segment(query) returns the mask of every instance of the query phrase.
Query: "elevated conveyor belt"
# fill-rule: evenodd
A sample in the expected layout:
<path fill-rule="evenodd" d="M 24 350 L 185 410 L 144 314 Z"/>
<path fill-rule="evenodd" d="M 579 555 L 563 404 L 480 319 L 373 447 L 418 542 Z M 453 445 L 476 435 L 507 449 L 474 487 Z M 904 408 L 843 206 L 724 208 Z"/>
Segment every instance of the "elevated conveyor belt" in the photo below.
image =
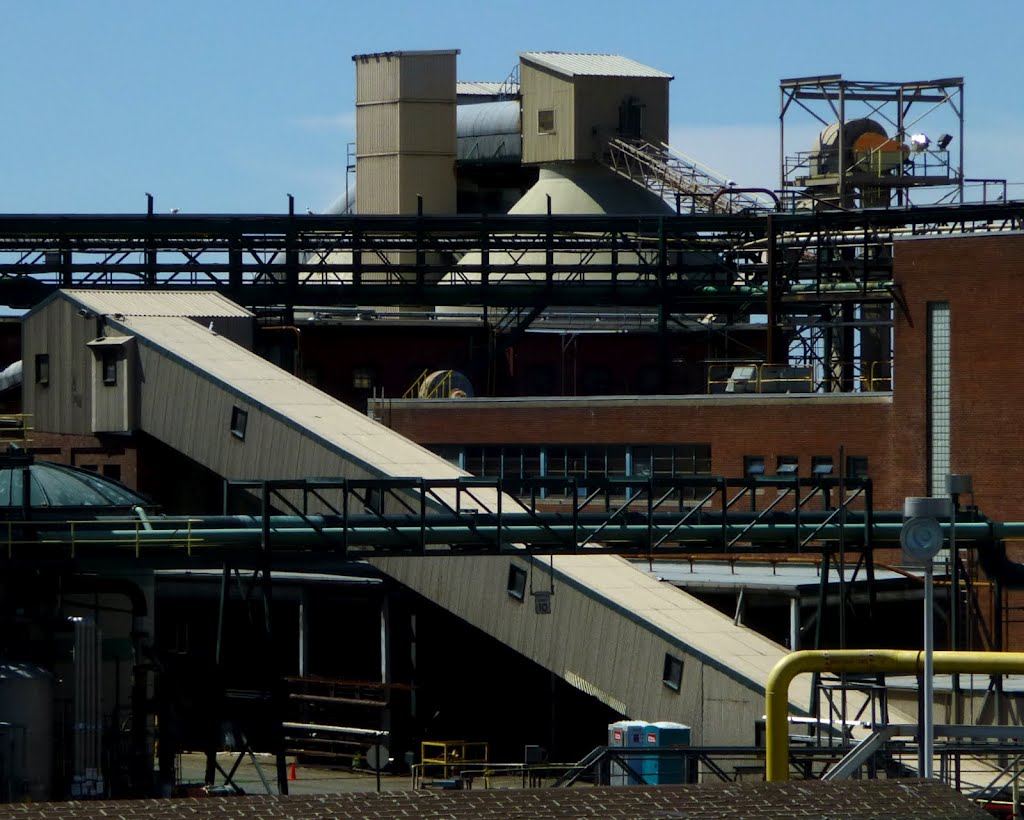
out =
<path fill-rule="evenodd" d="M 658 582 L 619 558 L 605 554 L 551 558 L 507 556 L 393 557 L 373 561 L 382 571 L 623 714 L 648 720 L 676 720 L 692 726 L 694 744 L 748 744 L 764 708 L 765 685 L 771 670 L 786 650 L 670 585 Z M 235 479 L 279 479 L 327 476 L 366 479 L 406 476 L 452 478 L 463 474 L 448 462 L 273 365 L 201 323 L 160 304 L 161 295 L 61 292 L 26 319 L 28 339 L 35 319 L 73 330 L 83 314 L 104 315 L 107 337 L 119 337 L 134 346 L 135 366 L 126 389 L 132 396 L 132 429 L 143 431 L 223 477 Z M 72 331 L 66 331 L 66 356 L 84 384 L 96 356 Z M 553 591 L 549 613 L 536 596 L 509 594 L 511 565 L 527 572 L 530 591 Z M 188 315 L 216 317 L 221 297 L 197 295 Z M 81 416 L 68 420 L 65 432 L 99 418 L 87 391 L 81 398 Z M 810 681 L 797 682 L 790 691 L 791 707 L 801 712 L 810 701 Z M 46 407 L 28 407 L 46 422 Z"/>

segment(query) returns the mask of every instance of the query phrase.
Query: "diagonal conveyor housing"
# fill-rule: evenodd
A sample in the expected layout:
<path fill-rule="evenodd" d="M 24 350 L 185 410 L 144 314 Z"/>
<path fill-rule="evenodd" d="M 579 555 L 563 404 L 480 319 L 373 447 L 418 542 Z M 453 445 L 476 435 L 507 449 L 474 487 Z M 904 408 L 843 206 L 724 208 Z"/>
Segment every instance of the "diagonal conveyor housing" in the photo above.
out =
<path fill-rule="evenodd" d="M 51 363 L 51 383 L 44 389 L 26 389 L 26 411 L 34 414 L 37 429 L 84 434 L 105 429 L 104 424 L 147 433 L 223 477 L 235 479 L 278 479 L 334 476 L 351 478 L 454 477 L 464 474 L 443 459 L 254 354 L 243 345 L 250 314 L 216 295 L 61 291 L 25 317 L 25 360 L 60 343 L 61 361 Z M 507 593 L 510 561 L 530 569 L 528 557 L 390 557 L 373 561 L 385 573 L 629 717 L 651 721 L 672 720 L 692 726 L 694 744 L 749 744 L 764 710 L 764 685 L 770 671 L 787 650 L 671 585 L 658 582 L 620 558 L 604 555 L 554 558 L 552 613 L 538 615 L 531 599 L 522 601 Z M 105 400 L 94 372 L 103 347 L 129 348 L 125 392 L 120 405 Z M 802 711 L 810 701 L 810 680 L 804 675 L 790 690 L 792 709 Z M 533 559 L 532 589 L 549 589 L 548 559 Z M 664 681 L 667 655 L 682 661 L 682 679 L 678 688 Z M 243 438 L 231 433 L 231 423 L 235 407 L 248 414 Z M 97 328 L 105 339 L 122 339 L 124 344 L 96 346 Z"/>

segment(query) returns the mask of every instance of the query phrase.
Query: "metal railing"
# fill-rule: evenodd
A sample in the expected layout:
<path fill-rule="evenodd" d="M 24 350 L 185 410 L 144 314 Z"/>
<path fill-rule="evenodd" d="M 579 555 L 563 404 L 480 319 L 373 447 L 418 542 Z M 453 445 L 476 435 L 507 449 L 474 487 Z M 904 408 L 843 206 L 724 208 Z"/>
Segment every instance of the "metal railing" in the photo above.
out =
<path fill-rule="evenodd" d="M 707 364 L 706 394 L 732 393 L 739 394 L 749 393 L 760 394 L 835 392 L 890 392 L 893 388 L 893 360 L 868 361 L 832 362 L 832 369 L 820 376 L 815 371 L 821 368 L 816 364 L 800 365 L 778 364 L 758 362 L 740 363 L 734 362 L 722 364 L 711 363 Z"/>

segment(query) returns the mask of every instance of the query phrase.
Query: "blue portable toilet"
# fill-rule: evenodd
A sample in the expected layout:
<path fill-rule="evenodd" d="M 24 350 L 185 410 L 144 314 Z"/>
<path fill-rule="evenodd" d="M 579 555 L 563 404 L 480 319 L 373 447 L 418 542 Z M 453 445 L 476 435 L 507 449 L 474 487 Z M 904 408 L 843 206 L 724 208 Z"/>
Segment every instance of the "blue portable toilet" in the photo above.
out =
<path fill-rule="evenodd" d="M 647 723 L 643 721 L 635 721 L 623 720 L 608 725 L 608 747 L 613 748 L 642 748 L 645 744 Z M 630 785 L 638 785 L 641 781 L 618 761 L 612 760 L 609 769 L 609 785 L 617 786 Z M 621 761 L 634 772 L 640 775 L 643 762 L 642 755 L 622 754 Z"/>
<path fill-rule="evenodd" d="M 690 727 L 679 723 L 663 721 L 644 725 L 643 735 L 645 747 L 660 750 L 643 756 L 640 773 L 648 784 L 682 784 L 692 780 L 687 775 L 686 758 L 682 755 L 668 751 L 668 748 L 690 746 L 691 732 Z"/>

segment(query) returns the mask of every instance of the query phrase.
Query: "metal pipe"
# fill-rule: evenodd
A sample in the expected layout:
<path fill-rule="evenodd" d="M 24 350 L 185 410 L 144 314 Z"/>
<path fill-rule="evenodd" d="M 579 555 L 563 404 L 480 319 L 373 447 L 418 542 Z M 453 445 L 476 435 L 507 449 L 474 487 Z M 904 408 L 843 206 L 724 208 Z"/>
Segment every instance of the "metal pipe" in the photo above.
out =
<path fill-rule="evenodd" d="M 555 515 L 521 516 L 531 524 L 488 523 L 466 524 L 451 523 L 455 518 L 444 518 L 446 524 L 427 525 L 425 533 L 419 525 L 405 524 L 393 526 L 316 526 L 316 518 L 311 519 L 312 526 L 272 527 L 275 548 L 309 548 L 317 545 L 336 546 L 346 537 L 349 546 L 411 547 L 419 545 L 421 534 L 427 545 L 497 543 L 500 535 L 502 543 L 567 546 L 573 535 L 574 525 Z M 165 542 L 183 545 L 190 541 L 194 547 L 225 545 L 260 546 L 261 530 L 251 527 L 205 528 L 200 521 L 193 527 L 144 531 L 110 528 L 76 529 L 75 540 L 77 545 L 115 541 L 129 546 L 137 539 L 144 544 Z M 761 544 L 790 542 L 795 537 L 826 541 L 839 539 L 840 524 L 816 525 L 802 522 L 798 525 L 783 522 L 741 526 L 729 523 L 685 525 L 672 528 L 654 525 L 654 537 L 668 535 L 672 541 L 717 542 L 724 532 L 729 537 L 742 534 L 744 539 Z M 989 544 L 992 539 L 1024 539 L 1024 522 L 1001 523 L 960 523 L 957 528 L 958 543 Z M 651 524 L 644 522 L 624 523 L 601 531 L 603 543 L 627 543 L 643 545 L 651 538 Z M 875 523 L 869 536 L 872 543 L 898 543 L 901 523 Z M 864 524 L 846 524 L 849 536 L 861 543 L 865 541 Z M 581 538 L 597 534 L 598 528 L 581 521 L 575 528 Z M 48 528 L 41 531 L 52 536 L 56 532 Z"/>
<path fill-rule="evenodd" d="M 766 685 L 766 780 L 780 781 L 789 779 L 788 690 L 791 682 L 798 674 L 812 672 L 858 672 L 915 674 L 923 670 L 923 650 L 831 650 L 793 652 L 781 659 L 770 672 Z M 962 652 L 940 651 L 934 653 L 934 671 L 939 674 L 954 673 L 971 673 L 999 675 L 1024 673 L 1024 653 L 998 652 Z"/>

